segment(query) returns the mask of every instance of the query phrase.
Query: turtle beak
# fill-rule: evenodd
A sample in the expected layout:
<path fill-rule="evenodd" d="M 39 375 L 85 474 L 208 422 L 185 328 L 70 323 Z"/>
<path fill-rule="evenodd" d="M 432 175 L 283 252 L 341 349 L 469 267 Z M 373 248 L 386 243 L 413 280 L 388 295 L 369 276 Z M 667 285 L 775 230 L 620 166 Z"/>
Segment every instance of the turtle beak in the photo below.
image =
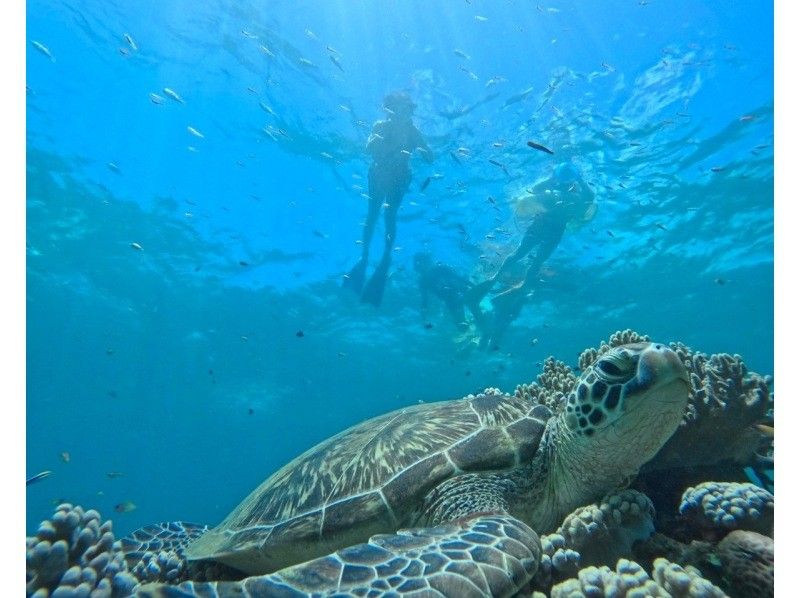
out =
<path fill-rule="evenodd" d="M 688 391 L 689 381 L 688 372 L 676 353 L 665 344 L 651 343 L 640 355 L 636 377 L 638 385 L 643 388 L 651 386 L 657 379 L 659 386 L 667 385 L 679 380 L 683 381 Z"/>

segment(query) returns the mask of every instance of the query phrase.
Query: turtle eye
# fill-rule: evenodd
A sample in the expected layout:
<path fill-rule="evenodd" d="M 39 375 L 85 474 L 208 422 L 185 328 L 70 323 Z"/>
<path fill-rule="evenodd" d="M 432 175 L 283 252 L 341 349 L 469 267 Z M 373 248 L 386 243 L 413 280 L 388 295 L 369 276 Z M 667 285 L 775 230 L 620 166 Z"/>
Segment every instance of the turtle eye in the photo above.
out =
<path fill-rule="evenodd" d="M 601 360 L 598 364 L 598 368 L 605 373 L 611 376 L 617 377 L 622 375 L 622 370 L 615 364 L 609 360 Z"/>
<path fill-rule="evenodd" d="M 607 354 L 598 360 L 595 366 L 595 370 L 600 378 L 610 382 L 618 383 L 623 382 L 633 376 L 635 371 L 635 361 L 629 353 L 620 351 Z"/>

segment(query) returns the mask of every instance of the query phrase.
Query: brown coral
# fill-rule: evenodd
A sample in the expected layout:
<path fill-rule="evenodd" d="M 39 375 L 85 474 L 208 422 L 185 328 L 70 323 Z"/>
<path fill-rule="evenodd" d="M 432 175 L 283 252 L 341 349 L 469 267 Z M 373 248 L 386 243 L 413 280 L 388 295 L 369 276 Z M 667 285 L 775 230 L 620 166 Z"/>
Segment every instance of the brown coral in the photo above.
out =
<path fill-rule="evenodd" d="M 691 383 L 689 403 L 680 427 L 652 461 L 645 466 L 644 471 L 717 464 L 726 460 L 744 464 L 755 455 L 762 443 L 763 435 L 755 428 L 755 424 L 768 420 L 768 413 L 773 404 L 773 396 L 769 389 L 773 379 L 749 371 L 739 355 L 717 354 L 709 356 L 692 350 L 680 343 L 670 343 L 671 347 L 687 367 Z"/>
<path fill-rule="evenodd" d="M 717 546 L 716 553 L 722 566 L 724 581 L 731 596 L 735 598 L 759 598 L 763 596 L 771 596 L 774 592 L 774 544 L 772 538 L 750 531 L 737 530 L 728 534 Z"/>

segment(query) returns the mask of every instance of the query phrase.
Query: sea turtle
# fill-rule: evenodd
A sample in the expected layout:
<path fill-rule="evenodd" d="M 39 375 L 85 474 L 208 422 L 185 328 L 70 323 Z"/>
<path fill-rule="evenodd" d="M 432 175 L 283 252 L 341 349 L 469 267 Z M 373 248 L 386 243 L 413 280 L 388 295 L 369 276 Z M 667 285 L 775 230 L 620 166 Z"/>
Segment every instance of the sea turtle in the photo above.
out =
<path fill-rule="evenodd" d="M 638 343 L 613 348 L 583 372 L 558 414 L 523 398 L 490 392 L 455 400 L 420 404 L 376 417 L 340 433 L 305 452 L 264 481 L 218 526 L 210 530 L 176 522 L 142 528 L 123 544 L 133 558 L 147 550 L 175 550 L 189 561 L 215 561 L 242 572 L 243 581 L 185 582 L 179 586 L 152 584 L 139 590 L 142 596 L 241 594 L 262 595 L 346 594 L 368 596 L 425 589 L 425 595 L 510 595 L 526 585 L 536 572 L 541 551 L 537 533 L 552 532 L 566 514 L 625 484 L 657 452 L 679 425 L 688 399 L 689 378 L 681 361 L 666 344 Z"/>

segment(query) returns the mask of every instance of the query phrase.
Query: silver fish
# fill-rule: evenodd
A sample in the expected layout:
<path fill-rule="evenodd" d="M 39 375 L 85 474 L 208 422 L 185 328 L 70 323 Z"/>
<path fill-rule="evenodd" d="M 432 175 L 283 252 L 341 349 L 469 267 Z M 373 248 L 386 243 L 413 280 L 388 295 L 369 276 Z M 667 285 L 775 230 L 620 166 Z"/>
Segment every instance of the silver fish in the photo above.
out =
<path fill-rule="evenodd" d="M 36 49 L 46 56 L 53 62 L 55 62 L 55 60 L 49 49 L 41 43 L 37 41 L 33 40 L 31 43 Z"/>
<path fill-rule="evenodd" d="M 174 100 L 182 104 L 186 103 L 181 96 L 176 92 L 170 88 L 163 88 L 163 93 Z"/>
<path fill-rule="evenodd" d="M 30 486 L 30 485 L 38 482 L 52 475 L 52 471 L 46 470 L 41 472 L 26 480 L 26 486 Z"/>

